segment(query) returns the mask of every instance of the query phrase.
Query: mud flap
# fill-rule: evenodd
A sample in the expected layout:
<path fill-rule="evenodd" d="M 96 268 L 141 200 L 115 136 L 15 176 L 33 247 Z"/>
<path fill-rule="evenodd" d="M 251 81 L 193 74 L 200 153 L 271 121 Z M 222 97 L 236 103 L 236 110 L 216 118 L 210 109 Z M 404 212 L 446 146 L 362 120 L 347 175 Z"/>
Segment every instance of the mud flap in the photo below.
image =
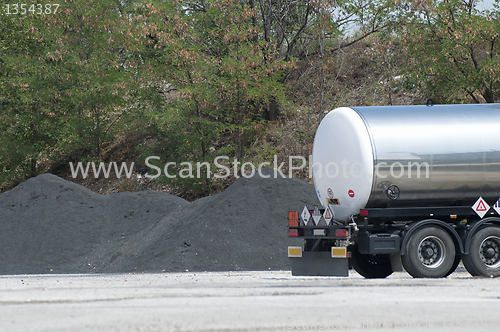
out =
<path fill-rule="evenodd" d="M 302 252 L 302 257 L 290 257 L 291 270 L 293 276 L 336 276 L 349 277 L 349 263 L 347 257 L 341 258 L 332 258 L 331 253 L 323 251 L 324 252 Z"/>

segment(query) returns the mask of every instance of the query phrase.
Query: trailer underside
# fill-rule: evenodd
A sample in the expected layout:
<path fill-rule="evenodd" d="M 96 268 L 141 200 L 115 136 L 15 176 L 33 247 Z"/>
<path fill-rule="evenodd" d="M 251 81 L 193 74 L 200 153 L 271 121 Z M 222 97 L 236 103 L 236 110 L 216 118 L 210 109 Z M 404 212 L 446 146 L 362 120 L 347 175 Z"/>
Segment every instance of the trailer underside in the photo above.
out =
<path fill-rule="evenodd" d="M 298 218 L 298 213 L 294 212 L 289 215 L 289 236 L 304 238 L 303 247 L 289 247 L 289 255 L 293 275 L 347 276 L 349 268 L 353 268 L 366 278 L 385 278 L 395 271 L 405 270 L 415 278 L 438 278 L 445 277 L 453 273 L 461 260 L 472 276 L 493 276 L 500 275 L 500 218 L 493 211 L 480 219 L 470 207 L 456 206 L 438 207 L 398 208 L 377 208 L 361 210 L 359 215 L 351 217 L 348 221 L 341 223 L 333 220 L 329 223 L 309 222 Z M 324 210 L 319 210 L 320 215 L 324 214 Z"/>

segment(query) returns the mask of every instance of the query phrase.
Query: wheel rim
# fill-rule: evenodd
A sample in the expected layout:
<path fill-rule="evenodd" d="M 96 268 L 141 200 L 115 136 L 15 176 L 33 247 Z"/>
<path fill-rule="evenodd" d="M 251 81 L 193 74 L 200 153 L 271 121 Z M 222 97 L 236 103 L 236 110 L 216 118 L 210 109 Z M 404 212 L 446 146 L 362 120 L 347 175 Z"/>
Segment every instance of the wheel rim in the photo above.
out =
<path fill-rule="evenodd" d="M 492 269 L 500 267 L 500 238 L 496 236 L 489 236 L 484 239 L 481 244 L 479 249 L 479 253 L 480 257 L 483 262 L 487 267 Z"/>
<path fill-rule="evenodd" d="M 444 242 L 439 238 L 435 236 L 426 236 L 420 243 L 418 249 L 418 256 L 421 263 L 425 266 L 429 268 L 436 268 L 440 266 L 444 262 L 446 254 Z"/>

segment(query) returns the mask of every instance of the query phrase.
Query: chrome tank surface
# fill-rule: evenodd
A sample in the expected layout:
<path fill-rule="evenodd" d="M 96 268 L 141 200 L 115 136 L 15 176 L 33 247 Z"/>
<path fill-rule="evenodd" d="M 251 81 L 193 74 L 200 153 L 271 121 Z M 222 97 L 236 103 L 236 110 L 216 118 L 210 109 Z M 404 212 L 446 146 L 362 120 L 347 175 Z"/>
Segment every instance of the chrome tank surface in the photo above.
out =
<path fill-rule="evenodd" d="M 481 195 L 491 206 L 500 196 L 500 104 L 477 104 L 470 105 L 397 106 L 377 107 L 355 107 L 335 109 L 327 115 L 318 129 L 313 148 L 313 163 L 327 164 L 334 162 L 364 168 L 362 176 L 357 172 L 347 176 L 326 177 L 313 168 L 313 175 L 318 197 L 324 206 L 330 205 L 337 219 L 344 220 L 351 214 L 357 214 L 363 207 L 406 207 L 446 205 L 472 205 Z M 372 158 L 372 163 L 360 159 L 359 153 Z M 345 122 L 340 113 L 349 114 Z M 334 145 L 348 145 L 337 150 Z M 353 202 L 359 192 L 360 201 Z M 369 192 L 365 185 L 371 180 Z M 366 147 L 369 136 L 370 152 Z M 353 120 L 357 115 L 363 121 Z M 361 143 L 353 144 L 356 139 Z"/>

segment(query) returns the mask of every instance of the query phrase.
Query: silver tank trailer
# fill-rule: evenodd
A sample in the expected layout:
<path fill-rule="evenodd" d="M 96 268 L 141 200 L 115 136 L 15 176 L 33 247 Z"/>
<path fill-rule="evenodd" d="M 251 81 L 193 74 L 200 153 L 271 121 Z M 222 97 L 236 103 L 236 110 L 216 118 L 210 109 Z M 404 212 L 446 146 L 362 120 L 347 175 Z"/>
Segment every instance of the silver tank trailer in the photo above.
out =
<path fill-rule="evenodd" d="M 324 207 L 330 206 L 336 220 L 346 220 L 350 215 L 358 214 L 360 209 L 376 207 L 417 207 L 421 206 L 472 205 L 481 195 L 491 206 L 500 196 L 500 104 L 463 105 L 348 107 L 338 108 L 328 113 L 319 126 L 315 137 L 312 155 L 314 184 L 319 200 Z"/>

